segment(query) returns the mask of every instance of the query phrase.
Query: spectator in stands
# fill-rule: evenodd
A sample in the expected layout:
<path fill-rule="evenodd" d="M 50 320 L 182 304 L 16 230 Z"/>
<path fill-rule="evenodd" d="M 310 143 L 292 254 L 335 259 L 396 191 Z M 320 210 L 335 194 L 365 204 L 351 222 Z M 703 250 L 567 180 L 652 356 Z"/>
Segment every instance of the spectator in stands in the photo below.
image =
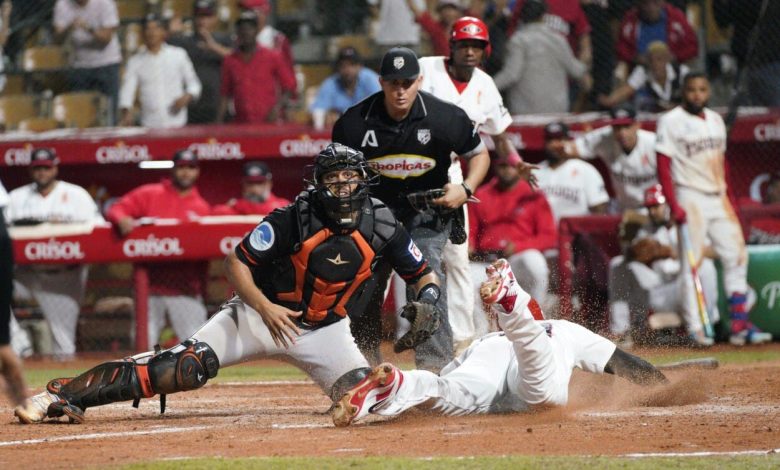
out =
<path fill-rule="evenodd" d="M 334 67 L 336 72 L 325 80 L 320 86 L 315 100 L 310 107 L 315 127 L 320 129 L 326 126 L 332 126 L 345 110 L 361 101 L 368 96 L 380 91 L 379 78 L 377 73 L 363 66 L 361 59 L 356 49 L 352 47 L 345 47 L 340 50 Z"/>
<path fill-rule="evenodd" d="M 218 22 L 216 0 L 197 0 L 194 5 L 193 15 L 194 19 L 194 31 L 169 37 L 168 43 L 185 49 L 192 63 L 202 86 L 201 98 L 190 102 L 188 110 L 188 124 L 212 123 L 216 121 L 219 102 L 219 94 L 221 78 L 221 70 L 223 58 L 231 54 L 233 42 L 229 34 L 217 31 Z"/>
<path fill-rule="evenodd" d="M 714 340 L 705 336 L 694 290 L 687 296 L 683 288 L 684 276 L 690 276 L 686 266 L 679 261 L 678 232 L 670 216 L 670 212 L 660 184 L 647 188 L 644 205 L 648 215 L 641 215 L 633 211 L 626 212 L 621 225 L 621 242 L 626 246 L 625 255 L 614 258 L 611 262 L 609 278 L 610 330 L 624 345 L 638 339 L 647 339 L 648 331 L 647 320 L 649 313 L 677 313 L 684 321 L 688 334 L 685 344 L 697 347 L 706 347 L 714 344 Z M 709 246 L 698 268 L 709 317 L 713 324 L 719 320 L 717 274 L 713 261 L 714 252 Z"/>
<path fill-rule="evenodd" d="M 415 20 L 425 31 L 429 37 L 433 50 L 433 55 L 449 57 L 450 53 L 450 36 L 453 23 L 458 19 L 465 15 L 465 10 L 459 0 L 438 0 L 436 3 L 436 10 L 438 17 L 438 21 L 429 13 L 427 8 L 423 9 L 417 9 L 416 0 L 406 0 L 407 5 L 412 12 Z"/>
<path fill-rule="evenodd" d="M 536 174 L 539 188 L 543 191 L 552 209 L 556 222 L 563 218 L 605 213 L 609 199 L 603 179 L 598 170 L 589 163 L 578 159 L 570 159 L 566 149 L 573 145 L 568 126 L 560 122 L 554 122 L 547 125 L 544 130 L 546 160 L 540 164 Z"/>
<path fill-rule="evenodd" d="M 747 80 L 745 88 L 750 96 L 750 104 L 775 107 L 780 106 L 780 50 L 780 2 L 769 0 L 713 0 L 713 12 L 718 25 L 724 28 L 732 25 L 734 29 L 732 35 L 731 50 L 737 59 L 739 67 L 744 70 Z M 751 35 L 755 37 L 753 41 L 751 54 Z"/>
<path fill-rule="evenodd" d="M 115 110 L 117 105 L 119 85 L 119 69 L 122 58 L 117 32 L 119 20 L 116 4 L 113 0 L 57 0 L 53 15 L 55 39 L 61 42 L 68 39 L 72 48 L 70 56 L 71 66 L 68 72 L 68 82 L 70 91 L 97 90 L 110 98 L 110 124 L 116 123 Z"/>
<path fill-rule="evenodd" d="M 197 100 L 201 93 L 201 84 L 196 74 L 192 63 L 185 50 L 165 43 L 167 33 L 165 20 L 157 15 L 148 15 L 143 22 L 143 33 L 145 48 L 128 60 L 120 93 L 121 125 L 128 126 L 133 125 L 134 119 L 132 110 L 137 92 L 140 105 L 140 121 L 142 126 L 153 128 L 166 128 L 183 127 L 187 122 L 187 107 L 191 101 Z"/>
<path fill-rule="evenodd" d="M 296 88 L 295 77 L 277 52 L 258 45 L 256 38 L 258 31 L 258 17 L 251 9 L 242 12 L 236 21 L 237 37 L 237 49 L 224 59 L 222 72 L 221 97 L 217 118 L 217 122 L 224 122 L 228 107 L 228 102 L 232 98 L 235 109 L 235 123 L 256 123 L 276 120 L 282 114 L 280 109 L 286 101 L 286 96 L 277 97 L 277 88 L 292 94 Z"/>
<path fill-rule="evenodd" d="M 213 214 L 218 215 L 267 215 L 276 209 L 290 204 L 290 200 L 277 196 L 272 192 L 273 184 L 273 176 L 267 165 L 262 162 L 248 162 L 243 166 L 242 193 L 241 198 L 229 200 L 226 204 L 217 206 L 213 209 Z"/>
<path fill-rule="evenodd" d="M 614 90 L 611 94 L 599 96 L 598 101 L 600 105 L 610 108 L 622 103 L 632 98 L 638 110 L 656 113 L 666 111 L 680 104 L 683 79 L 689 72 L 687 65 L 675 63 L 667 44 L 661 41 L 654 41 L 647 47 L 646 56 L 646 65 L 638 65 L 634 68 L 626 82 Z"/>
<path fill-rule="evenodd" d="M 580 0 L 581 6 L 591 27 L 590 37 L 592 52 L 592 67 L 593 87 L 589 100 L 593 109 L 597 103 L 597 97 L 602 94 L 608 94 L 612 91 L 613 75 L 615 64 L 615 56 L 614 49 L 615 39 L 613 33 L 621 16 L 616 16 L 614 5 L 615 1 L 599 0 Z"/>
<path fill-rule="evenodd" d="M 5 66 L 4 54 L 3 49 L 8 39 L 10 27 L 10 21 L 12 10 L 12 4 L 11 0 L 3 0 L 2 5 L 0 5 L 0 92 L 4 91 L 7 79 L 4 72 Z"/>
<path fill-rule="evenodd" d="M 270 0 L 240 0 L 240 6 L 244 9 L 256 12 L 259 31 L 256 36 L 259 45 L 268 49 L 277 51 L 282 57 L 291 75 L 295 76 L 294 65 L 294 59 L 292 53 L 292 48 L 289 39 L 281 32 L 276 29 L 269 23 L 268 19 L 271 13 L 271 5 Z"/>
<path fill-rule="evenodd" d="M 127 193 L 108 209 L 107 219 L 112 222 L 123 237 L 130 235 L 142 218 L 176 219 L 183 222 L 192 221 L 211 212 L 210 206 L 199 194 L 196 184 L 200 172 L 197 157 L 191 150 L 178 150 L 173 157 L 174 166 L 170 178 L 158 183 L 145 184 Z M 182 261 L 173 263 L 153 263 L 148 265 L 149 281 L 149 319 L 148 338 L 149 344 L 156 344 L 164 326 L 166 310 L 175 334 L 180 338 L 187 338 L 206 320 L 207 314 L 201 295 L 204 290 L 203 281 L 206 277 L 207 263 L 196 261 Z"/>
<path fill-rule="evenodd" d="M 574 140 L 573 144 L 564 147 L 568 157 L 578 157 L 586 160 L 601 159 L 609 171 L 615 195 L 616 210 L 621 212 L 627 209 L 639 210 L 644 206 L 644 195 L 647 188 L 657 184 L 657 171 L 655 147 L 656 139 L 655 133 L 641 129 L 633 107 L 624 106 L 611 109 L 611 124 L 588 132 Z"/>
<path fill-rule="evenodd" d="M 646 64 L 648 46 L 655 41 L 661 41 L 667 44 L 675 62 L 684 63 L 697 57 L 698 51 L 698 41 L 696 33 L 688 22 L 684 12 L 668 4 L 663 0 L 637 0 L 636 6 L 626 12 L 621 22 L 616 52 L 620 62 L 618 74 L 625 76 L 629 66 L 636 64 Z"/>
<path fill-rule="evenodd" d="M 557 247 L 557 230 L 551 209 L 543 193 L 535 191 L 522 177 L 516 166 L 516 159 L 503 157 L 494 163 L 495 177 L 476 191 L 475 195 L 482 203 L 469 205 L 469 218 L 470 226 L 469 247 L 475 262 L 471 262 L 473 284 L 477 290 L 484 277 L 485 267 L 499 257 L 508 259 L 521 284 L 540 303 L 544 304 L 549 282 L 549 269 L 543 251 Z"/>
<path fill-rule="evenodd" d="M 367 0 L 376 19 L 372 35 L 375 43 L 384 49 L 390 47 L 401 45 L 409 47 L 413 49 L 418 48 L 420 41 L 420 27 L 415 21 L 413 12 L 408 6 L 405 0 Z M 417 11 L 423 11 L 427 9 L 427 4 L 425 0 L 414 0 Z"/>
<path fill-rule="evenodd" d="M 592 62 L 593 53 L 590 35 L 591 27 L 579 0 L 546 0 L 548 8 L 544 16 L 544 22 L 549 28 L 565 37 L 572 51 L 578 59 L 589 67 Z M 524 4 L 524 0 L 516 0 L 513 7 L 509 31 L 511 35 L 516 29 L 521 18 L 521 14 Z"/>
<path fill-rule="evenodd" d="M 510 39 L 503 68 L 495 77 L 496 87 L 500 90 L 507 90 L 509 97 L 509 110 L 513 114 L 561 113 L 569 111 L 568 82 L 569 77 L 579 80 L 584 91 L 589 90 L 592 83 L 585 64 L 576 59 L 565 39 L 544 24 L 543 20 L 547 7 L 545 0 L 526 0 L 520 13 L 523 25 Z"/>
<path fill-rule="evenodd" d="M 39 148 L 31 151 L 30 175 L 32 183 L 11 191 L 5 219 L 10 226 L 35 225 L 43 223 L 60 224 L 95 224 L 103 221 L 96 204 L 86 190 L 78 186 L 57 179 L 59 159 L 53 149 Z M 82 263 L 66 264 L 18 266 L 16 272 L 16 291 L 20 298 L 33 298 L 40 307 L 53 335 L 53 353 L 57 359 L 67 359 L 73 356 L 76 350 L 76 329 L 89 268 Z"/>

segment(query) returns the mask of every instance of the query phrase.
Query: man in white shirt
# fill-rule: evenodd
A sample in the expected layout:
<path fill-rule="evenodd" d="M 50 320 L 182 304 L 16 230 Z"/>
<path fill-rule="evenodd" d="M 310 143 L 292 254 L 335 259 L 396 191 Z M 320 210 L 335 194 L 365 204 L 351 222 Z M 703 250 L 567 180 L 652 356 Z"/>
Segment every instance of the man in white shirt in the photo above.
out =
<path fill-rule="evenodd" d="M 31 183 L 11 191 L 5 217 L 9 225 L 31 225 L 43 223 L 98 223 L 103 221 L 95 202 L 86 190 L 76 185 L 57 180 L 59 159 L 53 149 L 40 148 L 32 151 L 30 167 Z M 50 326 L 53 337 L 53 352 L 57 358 L 66 359 L 75 353 L 76 327 L 88 271 L 87 266 L 82 264 L 71 264 L 43 265 L 18 266 L 15 274 L 16 278 L 15 289 L 20 297 L 32 297 L 39 305 Z"/>
<path fill-rule="evenodd" d="M 654 133 L 640 129 L 636 117 L 635 109 L 625 106 L 611 109 L 611 124 L 588 132 L 574 140 L 574 144 L 565 147 L 569 156 L 590 160 L 597 158 L 601 159 L 609 170 L 615 192 L 617 207 L 615 208 L 621 212 L 627 209 L 644 209 L 644 192 L 657 183 L 657 172 L 655 146 L 656 138 Z"/>
<path fill-rule="evenodd" d="M 181 127 L 187 124 L 187 107 L 190 102 L 197 99 L 201 92 L 201 84 L 194 70 L 192 62 L 184 49 L 166 44 L 166 26 L 163 19 L 156 15 L 149 15 L 144 19 L 143 30 L 145 49 L 139 52 L 128 60 L 120 93 L 121 125 L 130 126 L 134 121 L 132 110 L 137 92 L 139 96 L 141 114 L 140 121 L 143 126 L 152 128 L 166 128 Z"/>
<path fill-rule="evenodd" d="M 380 46 L 389 46 L 404 45 L 414 47 L 418 46 L 420 42 L 420 26 L 416 22 L 413 13 L 404 0 L 368 0 L 367 2 L 376 13 L 377 19 L 373 35 L 374 41 Z M 414 0 L 418 10 L 427 10 L 427 5 L 424 0 Z"/>
<path fill-rule="evenodd" d="M 113 0 L 57 0 L 53 15 L 54 35 L 56 40 L 60 42 L 68 40 L 72 46 L 70 56 L 71 68 L 68 73 L 68 87 L 71 91 L 96 90 L 108 96 L 111 101 L 111 123 L 114 123 L 114 110 L 116 106 L 119 86 L 119 69 L 122 58 L 117 32 L 119 20 L 116 4 Z"/>
<path fill-rule="evenodd" d="M 567 158 L 566 148 L 572 146 L 568 126 L 558 121 L 547 125 L 544 130 L 545 142 L 545 152 L 547 160 L 539 164 L 539 168 L 536 172 L 539 188 L 544 192 L 555 216 L 556 222 L 565 217 L 585 216 L 591 214 L 602 214 L 606 212 L 609 197 L 602 177 L 596 168 L 583 160 Z"/>

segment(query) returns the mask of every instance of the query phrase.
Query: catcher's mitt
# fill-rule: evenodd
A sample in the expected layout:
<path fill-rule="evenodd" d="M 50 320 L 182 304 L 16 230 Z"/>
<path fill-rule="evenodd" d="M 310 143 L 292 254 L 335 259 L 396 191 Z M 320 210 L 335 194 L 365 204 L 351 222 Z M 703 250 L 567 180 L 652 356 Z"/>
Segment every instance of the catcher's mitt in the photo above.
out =
<path fill-rule="evenodd" d="M 662 244 L 656 240 L 649 238 L 644 238 L 631 245 L 629 252 L 629 256 L 634 260 L 649 265 L 655 261 L 661 259 L 669 258 L 674 256 L 673 250 L 668 246 Z"/>
<path fill-rule="evenodd" d="M 406 304 L 403 308 L 401 316 L 411 322 L 411 329 L 394 343 L 394 351 L 398 353 L 408 349 L 412 349 L 429 339 L 434 332 L 439 328 L 441 321 L 441 314 L 437 307 L 431 303 L 414 301 Z"/>

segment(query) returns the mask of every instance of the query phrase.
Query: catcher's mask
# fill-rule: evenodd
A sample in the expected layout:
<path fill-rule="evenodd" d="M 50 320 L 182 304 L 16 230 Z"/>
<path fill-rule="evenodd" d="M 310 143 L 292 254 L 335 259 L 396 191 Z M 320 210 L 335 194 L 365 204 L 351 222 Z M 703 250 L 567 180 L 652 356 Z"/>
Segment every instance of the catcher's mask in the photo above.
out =
<path fill-rule="evenodd" d="M 324 211 L 327 216 L 342 229 L 355 229 L 358 224 L 360 212 L 365 201 L 369 196 L 369 187 L 378 183 L 378 175 L 370 169 L 362 153 L 347 146 L 336 143 L 331 143 L 315 157 L 314 163 L 310 168 L 312 177 L 304 181 L 314 187 L 314 200 Z M 358 175 L 355 179 L 325 183 L 325 175 L 335 171 L 352 170 Z M 353 184 L 357 187 L 348 192 L 343 188 L 351 188 Z"/>

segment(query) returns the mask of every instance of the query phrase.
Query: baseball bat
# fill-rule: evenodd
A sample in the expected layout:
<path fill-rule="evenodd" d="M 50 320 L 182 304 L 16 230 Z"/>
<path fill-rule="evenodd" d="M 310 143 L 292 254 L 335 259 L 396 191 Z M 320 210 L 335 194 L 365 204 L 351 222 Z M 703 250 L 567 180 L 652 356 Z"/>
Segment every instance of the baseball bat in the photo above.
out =
<path fill-rule="evenodd" d="M 656 366 L 657 369 L 662 370 L 669 370 L 688 369 L 692 368 L 697 369 L 705 369 L 709 370 L 719 368 L 719 362 L 717 358 L 713 357 L 704 357 L 702 358 L 698 358 L 683 360 L 676 362 L 663 364 Z"/>
<path fill-rule="evenodd" d="M 690 269 L 690 274 L 693 280 L 696 295 L 697 307 L 704 331 L 707 337 L 714 338 L 714 331 L 710 321 L 706 306 L 702 285 L 699 275 L 688 228 L 687 223 L 679 224 L 680 237 L 683 250 L 686 255 Z"/>

